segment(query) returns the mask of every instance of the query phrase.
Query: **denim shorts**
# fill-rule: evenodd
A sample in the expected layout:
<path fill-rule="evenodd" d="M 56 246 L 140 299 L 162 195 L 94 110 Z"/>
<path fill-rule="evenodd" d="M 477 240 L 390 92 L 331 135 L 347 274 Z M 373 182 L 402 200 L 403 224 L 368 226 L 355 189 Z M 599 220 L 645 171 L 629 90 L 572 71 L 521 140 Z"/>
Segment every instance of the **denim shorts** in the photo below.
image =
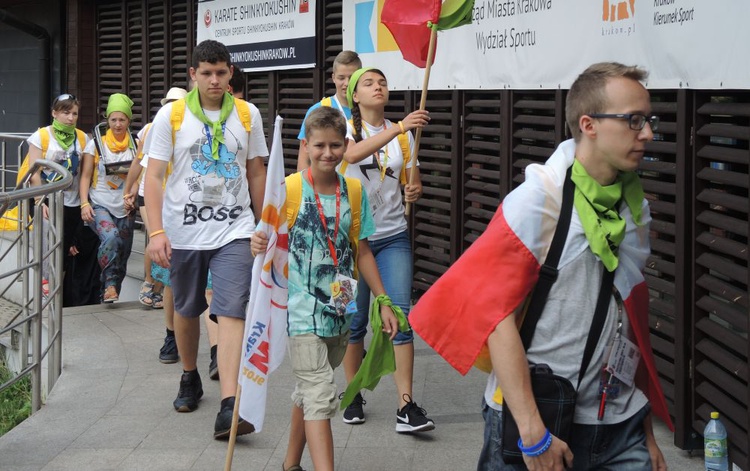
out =
<path fill-rule="evenodd" d="M 292 369 L 296 379 L 295 389 L 292 395 L 292 402 L 303 410 L 304 420 L 322 420 L 329 419 L 335 416 L 338 404 L 337 395 L 337 390 L 334 380 L 334 369 L 340 365 L 346 351 L 349 332 L 339 336 L 331 337 L 320 337 L 312 333 L 289 337 L 289 350 L 291 359 Z"/>
<path fill-rule="evenodd" d="M 412 274 L 413 270 L 412 264 L 411 243 L 407 231 L 379 240 L 367 241 L 375 258 L 381 278 L 387 294 L 395 305 L 401 308 L 408 318 L 411 301 Z M 351 332 L 349 343 L 361 343 L 366 335 L 369 322 L 370 298 L 370 288 L 361 276 L 358 285 L 357 305 L 358 309 L 354 315 L 350 326 Z M 413 343 L 413 331 L 404 332 L 399 332 L 393 341 L 394 345 Z"/>
<path fill-rule="evenodd" d="M 212 276 L 213 292 L 210 312 L 212 316 L 220 316 L 244 319 L 250 291 L 253 260 L 248 239 L 237 239 L 217 249 L 207 250 L 193 250 L 173 249 L 170 264 L 170 279 L 173 292 L 175 312 L 184 317 L 197 317 L 208 308 L 205 296 L 205 292 L 208 280 L 209 268 Z"/>
<path fill-rule="evenodd" d="M 578 471 L 603 469 L 612 470 L 652 470 L 651 463 L 646 443 L 643 422 L 651 410 L 648 404 L 633 416 L 618 424 L 602 425 L 594 425 L 574 424 L 571 434 L 574 438 L 568 444 L 574 456 L 573 469 Z M 482 413 L 485 420 L 484 441 L 476 471 L 517 471 L 526 470 L 525 465 L 508 465 L 503 462 L 501 453 L 502 439 L 502 412 L 489 407 L 483 398 L 482 403 Z"/>

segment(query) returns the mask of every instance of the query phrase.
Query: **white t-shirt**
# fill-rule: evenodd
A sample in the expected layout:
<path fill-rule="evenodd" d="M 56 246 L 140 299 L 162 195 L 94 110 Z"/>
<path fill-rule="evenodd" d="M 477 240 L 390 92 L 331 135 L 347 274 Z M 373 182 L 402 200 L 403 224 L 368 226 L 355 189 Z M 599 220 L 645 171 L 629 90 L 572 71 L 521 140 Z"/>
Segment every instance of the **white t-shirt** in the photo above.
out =
<path fill-rule="evenodd" d="M 399 141 L 396 137 L 374 155 L 370 156 L 357 163 L 347 165 L 345 176 L 357 178 L 361 181 L 367 192 L 376 227 L 375 235 L 369 236 L 369 240 L 380 240 L 398 234 L 407 230 L 407 222 L 405 217 L 400 177 L 404 159 Z M 382 132 L 385 128 L 389 128 L 394 125 L 390 120 L 385 119 L 384 127 L 375 127 L 363 122 L 363 138 L 367 138 Z M 354 141 L 354 132 L 352 124 L 347 122 L 347 139 Z M 409 132 L 410 153 L 414 154 L 414 141 L 411 132 Z M 381 169 L 384 164 L 386 168 L 385 175 L 381 181 Z M 412 167 L 411 163 L 408 163 L 407 170 Z"/>
<path fill-rule="evenodd" d="M 171 103 L 161 108 L 155 119 L 148 138 L 148 158 L 172 162 L 172 173 L 168 176 L 163 202 L 162 221 L 173 248 L 195 250 L 209 250 L 221 247 L 234 240 L 251 236 L 256 226 L 248 186 L 246 164 L 249 159 L 268 156 L 268 152 L 259 111 L 254 105 L 249 104 L 251 116 L 251 133 L 246 132 L 236 111 L 232 112 L 227 120 L 224 131 L 226 145 L 219 145 L 219 161 L 213 159 L 207 137 L 207 127 L 186 108 L 183 122 L 173 145 L 170 119 L 172 107 Z M 204 111 L 207 117 L 215 121 L 219 119 L 220 111 Z"/>
<path fill-rule="evenodd" d="M 81 149 L 77 134 L 71 147 L 64 151 L 55 138 L 52 126 L 48 126 L 47 131 L 49 135 L 49 144 L 44 158 L 59 164 L 73 172 L 73 182 L 63 191 L 64 205 L 70 207 L 76 207 L 80 205 L 79 185 L 80 163 L 84 149 Z M 42 150 L 40 131 L 38 130 L 27 139 L 28 144 Z M 68 161 L 69 157 L 73 167 L 72 170 L 68 167 Z M 76 158 L 70 157 L 74 152 L 78 154 Z M 89 141 L 87 136 L 86 141 Z"/>
<path fill-rule="evenodd" d="M 134 150 L 128 149 L 119 153 L 112 153 L 104 143 L 101 150 L 106 153 L 106 157 L 99 156 L 97 172 L 97 181 L 90 187 L 89 194 L 89 198 L 92 204 L 103 206 L 116 218 L 123 218 L 127 216 L 124 206 L 123 196 L 126 174 L 120 174 L 106 175 L 104 163 L 111 163 L 131 160 L 135 159 Z M 95 156 L 97 152 L 95 141 L 93 138 L 88 143 L 83 153 Z"/>

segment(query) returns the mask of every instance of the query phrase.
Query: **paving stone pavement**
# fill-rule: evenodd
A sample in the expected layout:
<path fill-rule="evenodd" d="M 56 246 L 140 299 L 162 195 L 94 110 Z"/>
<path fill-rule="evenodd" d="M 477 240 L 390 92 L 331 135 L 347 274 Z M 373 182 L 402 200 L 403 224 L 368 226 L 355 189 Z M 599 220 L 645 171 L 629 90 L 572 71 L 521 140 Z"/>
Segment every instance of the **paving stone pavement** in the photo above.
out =
<path fill-rule="evenodd" d="M 40 411 L 0 439 L 0 470 L 223 470 L 227 447 L 226 442 L 212 439 L 213 424 L 219 405 L 218 382 L 211 381 L 207 374 L 209 360 L 207 339 L 202 336 L 199 363 L 205 394 L 194 413 L 176 413 L 171 405 L 179 386 L 180 364 L 164 365 L 157 360 L 164 335 L 162 311 L 144 309 L 135 301 L 105 306 L 92 306 L 66 310 L 64 315 L 63 374 Z M 367 420 L 366 424 L 354 426 L 343 424 L 339 415 L 333 421 L 336 469 L 369 471 L 392 470 L 474 470 L 483 436 L 483 423 L 479 407 L 486 377 L 476 370 L 462 377 L 421 341 L 417 340 L 415 347 L 414 398 L 436 422 L 436 431 L 418 435 L 402 435 L 395 432 L 396 391 L 391 377 L 383 379 L 375 391 L 365 393 Z M 239 470 L 279 470 L 285 453 L 289 429 L 290 397 L 294 381 L 289 365 L 287 361 L 270 378 L 266 421 L 262 433 L 238 437 L 232 468 Z M 692 457 L 673 446 L 671 433 L 659 422 L 656 433 L 671 469 L 685 471 L 702 469 L 702 457 Z M 312 464 L 306 451 L 302 466 L 311 471 Z M 339 368 L 336 373 L 337 384 L 344 385 L 343 371 Z"/>

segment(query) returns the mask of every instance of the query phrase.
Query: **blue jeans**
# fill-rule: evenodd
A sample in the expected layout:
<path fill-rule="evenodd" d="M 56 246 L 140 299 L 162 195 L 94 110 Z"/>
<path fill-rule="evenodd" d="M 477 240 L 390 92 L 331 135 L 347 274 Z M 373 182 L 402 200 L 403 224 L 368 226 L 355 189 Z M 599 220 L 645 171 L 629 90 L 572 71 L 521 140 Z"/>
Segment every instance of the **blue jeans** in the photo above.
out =
<path fill-rule="evenodd" d="M 99 235 L 100 242 L 98 253 L 98 259 L 101 270 L 101 277 L 102 289 L 113 286 L 120 292 L 122 283 L 127 271 L 127 261 L 130 255 L 133 239 L 133 232 L 135 217 L 132 213 L 123 218 L 115 218 L 104 206 L 93 205 L 95 223 L 92 229 Z"/>
<path fill-rule="evenodd" d="M 390 237 L 374 241 L 368 241 L 371 250 L 375 258 L 386 293 L 395 305 L 401 308 L 407 317 L 411 304 L 412 268 L 411 245 L 407 231 L 405 231 Z M 366 334 L 369 321 L 370 297 L 370 288 L 360 275 L 358 286 L 357 304 L 358 310 L 354 316 L 350 327 L 351 333 L 349 343 L 358 343 L 362 342 Z M 407 333 L 399 332 L 393 341 L 394 345 L 413 343 L 413 331 Z"/>
<path fill-rule="evenodd" d="M 645 440 L 643 421 L 650 411 L 650 406 L 646 405 L 632 417 L 619 424 L 609 425 L 590 425 L 574 424 L 571 436 L 575 438 L 568 444 L 574 456 L 573 470 L 609 470 L 614 471 L 651 470 L 651 462 Z M 483 399 L 482 404 L 482 413 L 485 421 L 484 442 L 476 471 L 525 470 L 525 465 L 508 465 L 503 462 L 501 453 L 502 437 L 502 421 L 501 412 L 490 408 Z"/>

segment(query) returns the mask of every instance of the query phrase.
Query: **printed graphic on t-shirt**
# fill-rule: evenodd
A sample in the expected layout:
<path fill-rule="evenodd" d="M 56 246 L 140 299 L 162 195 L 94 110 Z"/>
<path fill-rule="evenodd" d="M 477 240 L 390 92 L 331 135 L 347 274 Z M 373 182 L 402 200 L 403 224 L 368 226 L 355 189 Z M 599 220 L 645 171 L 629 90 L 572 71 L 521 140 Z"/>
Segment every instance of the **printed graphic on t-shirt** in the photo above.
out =
<path fill-rule="evenodd" d="M 375 155 L 372 155 L 369 159 L 369 163 L 360 165 L 359 168 L 364 178 L 368 180 L 381 178 L 381 165 L 386 162 L 384 149 L 377 150 L 377 161 Z M 397 180 L 393 168 L 387 166 L 385 173 L 385 177 L 395 179 Z"/>
<path fill-rule="evenodd" d="M 190 147 L 190 154 L 192 161 L 191 168 L 194 174 L 184 180 L 189 197 L 190 203 L 185 204 L 183 225 L 193 225 L 213 221 L 220 222 L 227 221 L 230 226 L 242 212 L 242 205 L 238 205 L 238 197 L 242 188 L 241 170 L 236 161 L 237 152 L 242 150 L 242 144 L 228 127 L 223 131 L 226 143 L 220 143 L 218 147 L 218 159 L 213 158 L 211 150 L 211 141 L 204 128 L 204 134 Z"/>

